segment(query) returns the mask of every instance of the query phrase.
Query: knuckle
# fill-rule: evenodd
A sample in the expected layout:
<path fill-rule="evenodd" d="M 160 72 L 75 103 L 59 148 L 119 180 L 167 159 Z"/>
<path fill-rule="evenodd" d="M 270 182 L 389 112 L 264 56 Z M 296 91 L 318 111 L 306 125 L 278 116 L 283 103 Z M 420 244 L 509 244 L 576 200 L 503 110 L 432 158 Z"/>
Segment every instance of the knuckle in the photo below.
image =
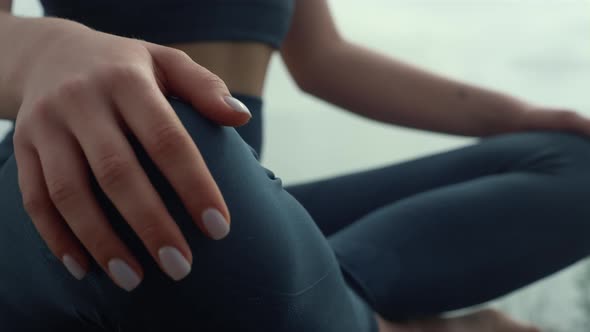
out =
<path fill-rule="evenodd" d="M 65 205 L 77 195 L 78 191 L 75 185 L 70 181 L 66 180 L 62 178 L 54 178 L 50 180 L 49 179 L 47 184 L 48 188 L 49 195 L 51 199 L 56 205 L 61 206 Z"/>
<path fill-rule="evenodd" d="M 50 114 L 52 114 L 55 107 L 55 99 L 50 96 L 43 96 L 45 97 L 38 98 L 31 103 L 30 108 L 30 116 L 38 118 L 42 120 L 45 120 L 49 118 Z M 24 113 L 26 114 L 28 112 L 20 112 L 21 114 Z M 27 121 L 26 121 L 22 123 L 27 123 L 31 121 Z M 31 118 L 26 119 L 31 120 Z"/>
<path fill-rule="evenodd" d="M 31 218 L 35 218 L 41 215 L 47 211 L 49 205 L 47 201 L 40 196 L 32 193 L 23 193 L 23 207 L 28 214 Z"/>
<path fill-rule="evenodd" d="M 70 77 L 64 81 L 59 84 L 56 89 L 55 95 L 58 100 L 76 100 L 85 95 L 90 88 L 91 83 L 89 79 L 84 77 L 78 76 Z"/>
<path fill-rule="evenodd" d="M 178 60 L 182 60 L 186 61 L 187 60 L 193 61 L 191 57 L 184 51 L 179 49 L 174 48 L 170 48 L 170 50 L 172 57 Z"/>
<path fill-rule="evenodd" d="M 151 220 L 152 221 L 146 221 L 141 224 L 137 230 L 137 234 L 142 240 L 146 245 L 148 245 L 155 242 L 156 239 L 162 237 L 162 230 L 159 224 L 155 221 Z"/>
<path fill-rule="evenodd" d="M 21 147 L 26 146 L 29 140 L 30 136 L 25 133 L 27 130 L 21 124 L 17 127 L 15 127 L 15 130 L 13 136 L 13 142 L 15 150 L 15 154 L 16 152 Z"/>
<path fill-rule="evenodd" d="M 122 47 L 123 47 L 125 51 L 125 58 L 127 59 L 131 58 L 132 59 L 146 59 L 150 57 L 150 53 L 147 47 L 142 41 L 134 39 L 127 39 Z"/>
<path fill-rule="evenodd" d="M 204 75 L 203 79 L 206 84 L 211 88 L 216 90 L 219 89 L 223 90 L 227 89 L 225 82 L 218 76 L 210 72 L 205 72 Z"/>
<path fill-rule="evenodd" d="M 96 163 L 96 178 L 100 184 L 106 187 L 111 187 L 122 183 L 129 175 L 131 168 L 130 161 L 122 156 L 121 154 L 114 152 L 109 152 L 101 155 Z"/>
<path fill-rule="evenodd" d="M 144 79 L 145 77 L 145 71 L 140 64 L 136 64 L 124 63 L 122 64 L 112 64 L 105 67 L 107 68 L 100 68 L 96 71 L 100 74 L 98 74 L 105 83 L 109 85 L 126 85 L 136 83 Z"/>
<path fill-rule="evenodd" d="M 156 128 L 153 132 L 153 141 L 150 147 L 151 151 L 153 155 L 159 158 L 163 158 L 174 154 L 182 150 L 185 146 L 186 138 L 184 134 L 181 129 L 173 125 L 168 124 L 166 125 L 162 125 Z"/>

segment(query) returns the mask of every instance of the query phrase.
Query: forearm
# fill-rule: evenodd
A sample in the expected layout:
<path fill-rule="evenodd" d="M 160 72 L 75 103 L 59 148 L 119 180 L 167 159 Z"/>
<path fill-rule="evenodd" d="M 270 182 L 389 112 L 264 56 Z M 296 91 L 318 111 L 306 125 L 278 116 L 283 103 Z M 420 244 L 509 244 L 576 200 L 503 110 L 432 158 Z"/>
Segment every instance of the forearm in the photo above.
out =
<path fill-rule="evenodd" d="M 41 54 L 42 49 L 50 45 L 52 39 L 64 32 L 72 29 L 74 25 L 81 26 L 74 22 L 53 18 L 32 18 L 16 17 L 5 11 L 0 11 L 0 119 L 15 119 L 22 100 L 22 93 L 27 70 L 31 68 L 37 56 Z"/>
<path fill-rule="evenodd" d="M 360 115 L 380 121 L 408 127 L 459 135 L 472 136 L 484 136 L 504 132 L 519 130 L 517 123 L 524 104 L 516 99 L 496 92 L 454 81 L 419 69 L 347 42 L 335 42 L 329 51 L 321 52 L 326 60 L 318 59 L 318 65 L 313 65 L 316 71 L 313 78 L 301 84 L 303 89 L 309 93 Z"/>

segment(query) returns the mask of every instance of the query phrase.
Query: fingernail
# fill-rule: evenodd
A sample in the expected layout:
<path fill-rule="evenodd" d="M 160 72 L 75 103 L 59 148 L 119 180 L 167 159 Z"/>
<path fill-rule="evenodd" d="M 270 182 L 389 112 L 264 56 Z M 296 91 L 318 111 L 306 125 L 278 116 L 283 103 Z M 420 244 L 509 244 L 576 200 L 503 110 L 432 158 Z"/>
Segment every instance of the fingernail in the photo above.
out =
<path fill-rule="evenodd" d="M 202 214 L 203 223 L 210 236 L 215 240 L 219 240 L 225 237 L 229 232 L 230 228 L 229 224 L 225 219 L 223 215 L 217 209 L 211 208 L 207 208 Z"/>
<path fill-rule="evenodd" d="M 65 254 L 62 259 L 62 261 L 67 270 L 77 279 L 80 280 L 85 276 L 86 272 L 82 266 L 77 263 L 75 259 L 71 256 L 67 254 Z"/>
<path fill-rule="evenodd" d="M 141 281 L 140 277 L 122 260 L 117 258 L 113 258 L 108 263 L 108 267 L 111 274 L 116 282 L 125 290 L 130 291 L 134 289 L 138 286 Z"/>
<path fill-rule="evenodd" d="M 251 116 L 252 116 L 250 110 L 246 107 L 247 106 L 237 99 L 231 96 L 225 96 L 224 98 L 225 102 L 237 112 L 246 113 Z"/>
<path fill-rule="evenodd" d="M 191 266 L 187 259 L 174 247 L 167 246 L 159 249 L 158 254 L 162 265 L 164 270 L 173 280 L 178 281 L 182 279 L 188 275 L 191 270 Z"/>

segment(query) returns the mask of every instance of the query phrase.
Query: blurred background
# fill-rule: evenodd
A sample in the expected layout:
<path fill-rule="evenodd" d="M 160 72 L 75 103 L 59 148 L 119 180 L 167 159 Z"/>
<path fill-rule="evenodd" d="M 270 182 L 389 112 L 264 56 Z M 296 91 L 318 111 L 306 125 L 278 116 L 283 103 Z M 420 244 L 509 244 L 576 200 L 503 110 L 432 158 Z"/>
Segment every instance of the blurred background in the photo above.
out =
<path fill-rule="evenodd" d="M 506 92 L 536 103 L 573 108 L 590 117 L 590 0 L 331 0 L 331 6 L 340 29 L 347 38 L 394 57 L 451 77 Z M 265 93 L 265 144 L 263 152 L 263 163 L 289 184 L 390 164 L 473 143 L 472 138 L 458 137 L 378 124 L 341 111 L 333 106 L 301 93 L 288 76 L 280 57 L 273 60 Z M 516 316 L 539 324 L 545 331 L 590 332 L 590 262 L 581 262 L 574 267 L 491 304 Z M 41 11 L 37 0 L 15 0 L 15 12 L 20 15 L 39 16 Z M 9 125 L 0 121 L 0 137 Z"/>

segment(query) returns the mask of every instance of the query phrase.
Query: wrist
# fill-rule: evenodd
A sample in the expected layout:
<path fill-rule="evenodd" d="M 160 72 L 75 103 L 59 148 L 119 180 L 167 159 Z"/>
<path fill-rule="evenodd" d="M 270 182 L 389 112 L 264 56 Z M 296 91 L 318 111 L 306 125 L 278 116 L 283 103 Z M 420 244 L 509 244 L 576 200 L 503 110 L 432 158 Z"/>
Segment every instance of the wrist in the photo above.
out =
<path fill-rule="evenodd" d="M 510 102 L 507 108 L 508 109 L 506 117 L 507 121 L 506 128 L 505 132 L 518 132 L 527 130 L 527 123 L 526 119 L 528 114 L 532 107 L 531 104 L 515 98 L 510 98 Z"/>
<path fill-rule="evenodd" d="M 9 17 L 1 17 L 0 28 L 0 45 L 11 45 L 3 50 L 0 62 L 0 106 L 9 109 L 18 109 L 22 101 L 25 83 L 35 65 L 44 55 L 46 51 L 56 40 L 69 33 L 83 28 L 90 29 L 82 25 L 72 21 L 56 18 L 30 18 L 5 15 Z"/>
<path fill-rule="evenodd" d="M 482 135 L 478 136 L 487 136 L 505 133 L 524 131 L 527 124 L 525 119 L 529 109 L 530 109 L 529 104 L 511 96 L 507 96 L 502 94 L 497 95 L 494 95 L 489 104 L 489 108 L 482 112 L 484 116 L 480 118 L 481 122 L 481 129 Z"/>

